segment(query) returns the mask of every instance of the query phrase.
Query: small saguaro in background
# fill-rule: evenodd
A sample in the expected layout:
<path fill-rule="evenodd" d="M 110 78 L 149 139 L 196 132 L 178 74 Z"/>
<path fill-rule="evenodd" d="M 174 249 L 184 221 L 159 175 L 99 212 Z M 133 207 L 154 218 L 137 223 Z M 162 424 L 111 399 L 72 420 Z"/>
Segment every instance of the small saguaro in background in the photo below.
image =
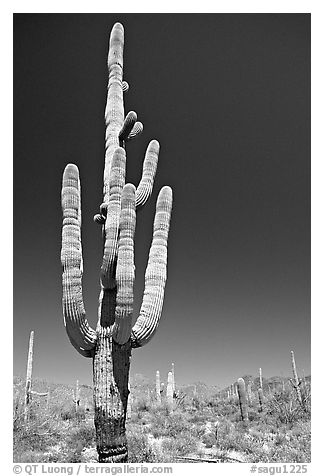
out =
<path fill-rule="evenodd" d="M 237 381 L 237 385 L 239 401 L 241 416 L 243 422 L 248 422 L 247 400 L 246 393 L 246 389 L 245 382 L 243 378 L 239 378 Z"/>

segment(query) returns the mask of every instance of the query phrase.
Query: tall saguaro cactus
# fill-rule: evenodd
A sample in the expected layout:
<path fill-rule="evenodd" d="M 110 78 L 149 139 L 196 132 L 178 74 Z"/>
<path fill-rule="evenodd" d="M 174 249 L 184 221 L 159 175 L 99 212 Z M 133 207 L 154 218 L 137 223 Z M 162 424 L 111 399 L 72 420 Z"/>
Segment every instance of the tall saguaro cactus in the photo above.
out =
<path fill-rule="evenodd" d="M 127 462 L 127 442 L 125 432 L 125 422 L 127 406 L 130 359 L 132 348 L 142 347 L 150 341 L 157 329 L 162 309 L 166 276 L 168 234 L 172 204 L 172 191 L 170 187 L 163 187 L 158 195 L 153 230 L 153 236 L 145 276 L 145 286 L 143 300 L 139 315 L 132 326 L 133 302 L 133 286 L 135 274 L 134 259 L 134 237 L 137 208 L 144 205 L 151 195 L 159 153 L 159 144 L 155 139 L 149 143 L 144 160 L 142 177 L 137 188 L 131 184 L 125 184 L 126 156 L 125 143 L 139 135 L 143 127 L 132 110 L 125 117 L 123 95 L 128 89 L 128 84 L 123 79 L 124 28 L 120 23 L 116 23 L 111 30 L 108 58 L 108 88 L 105 114 L 106 130 L 105 142 L 106 148 L 103 182 L 103 202 L 100 206 L 100 212 L 93 219 L 103 227 L 103 257 L 100 274 L 100 289 L 97 329 L 92 329 L 87 320 L 82 295 L 82 281 L 83 265 L 81 239 L 81 198 L 79 172 L 76 165 L 68 163 L 63 174 L 62 197 L 63 220 L 61 260 L 63 268 L 63 311 L 66 330 L 72 344 L 80 354 L 93 359 L 93 377 L 96 437 L 99 462 Z"/>

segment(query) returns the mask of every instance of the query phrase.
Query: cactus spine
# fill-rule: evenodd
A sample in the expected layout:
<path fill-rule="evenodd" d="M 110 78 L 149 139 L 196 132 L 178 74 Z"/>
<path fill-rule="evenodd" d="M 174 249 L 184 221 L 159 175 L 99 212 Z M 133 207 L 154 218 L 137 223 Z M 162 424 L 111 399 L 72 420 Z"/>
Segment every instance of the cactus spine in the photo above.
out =
<path fill-rule="evenodd" d="M 303 401 L 300 387 L 301 383 L 301 382 L 298 377 L 296 365 L 293 351 L 291 351 L 291 358 L 293 375 L 293 379 L 292 383 L 296 391 L 298 401 L 303 407 Z"/>
<path fill-rule="evenodd" d="M 141 133 L 142 124 L 137 121 L 136 113 L 132 112 L 124 116 L 123 94 L 128 88 L 123 81 L 123 64 L 124 30 L 120 23 L 116 23 L 111 30 L 108 58 L 108 89 L 105 113 L 106 131 L 106 149 L 103 179 L 103 202 L 100 207 L 100 213 L 94 216 L 95 222 L 101 225 L 104 239 L 102 264 L 100 275 L 100 288 L 97 329 L 92 329 L 87 320 L 82 295 L 82 284 L 83 264 L 81 238 L 81 198 L 79 172 L 76 165 L 68 163 L 63 174 L 62 197 L 63 222 L 61 259 L 63 270 L 63 310 L 65 327 L 71 343 L 82 356 L 93 358 L 93 378 L 96 438 L 99 463 L 127 462 L 127 442 L 125 432 L 125 424 L 128 394 L 128 385 L 131 349 L 143 346 L 150 341 L 157 329 L 162 310 L 166 275 L 168 234 L 172 204 L 172 191 L 170 187 L 162 187 L 157 200 L 152 240 L 145 277 L 145 289 L 139 316 L 132 327 L 134 267 L 134 237 L 137 207 L 143 206 L 151 195 L 159 153 L 159 143 L 154 140 L 149 143 L 144 160 L 142 177 L 137 188 L 131 184 L 125 184 L 126 155 L 125 143 Z"/>
<path fill-rule="evenodd" d="M 240 408 L 242 421 L 244 422 L 248 422 L 247 400 L 246 393 L 246 389 L 245 382 L 243 378 L 239 378 L 237 381 L 237 386 L 239 401 Z"/>
<path fill-rule="evenodd" d="M 24 418 L 25 422 L 27 421 L 28 417 L 28 408 L 31 401 L 31 397 L 32 391 L 31 387 L 32 383 L 32 376 L 33 354 L 34 332 L 35 331 L 31 331 L 30 333 L 29 344 L 26 377 L 25 391 L 24 408 Z"/>
<path fill-rule="evenodd" d="M 170 408 L 172 408 L 173 404 L 173 386 L 172 371 L 168 372 L 167 387 L 166 393 L 167 403 Z"/>
<path fill-rule="evenodd" d="M 158 404 L 161 404 L 161 391 L 160 376 L 160 372 L 158 371 L 156 371 L 156 399 Z"/>

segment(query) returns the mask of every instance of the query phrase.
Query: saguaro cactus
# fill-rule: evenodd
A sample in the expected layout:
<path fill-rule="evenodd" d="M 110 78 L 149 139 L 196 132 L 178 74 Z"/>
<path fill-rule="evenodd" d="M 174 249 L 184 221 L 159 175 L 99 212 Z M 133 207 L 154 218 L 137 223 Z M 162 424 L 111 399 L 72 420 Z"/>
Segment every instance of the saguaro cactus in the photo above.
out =
<path fill-rule="evenodd" d="M 156 371 L 156 399 L 158 404 L 161 404 L 161 391 L 160 376 L 160 372 L 158 371 Z"/>
<path fill-rule="evenodd" d="M 172 374 L 173 390 L 173 394 L 175 391 L 175 366 L 173 362 L 171 368 Z"/>
<path fill-rule="evenodd" d="M 262 374 L 262 368 L 259 368 L 259 380 L 260 388 L 263 389 L 263 385 Z"/>
<path fill-rule="evenodd" d="M 298 377 L 296 365 L 293 351 L 291 351 L 291 357 L 293 376 L 293 380 L 291 380 L 291 382 L 296 391 L 298 401 L 303 407 L 303 402 L 300 385 L 301 385 L 301 381 Z"/>
<path fill-rule="evenodd" d="M 76 380 L 76 386 L 74 396 L 74 400 L 73 400 L 75 404 L 75 410 L 77 413 L 79 408 L 80 402 L 80 397 L 79 384 L 79 380 Z"/>
<path fill-rule="evenodd" d="M 24 420 L 27 421 L 28 417 L 28 408 L 31 401 L 31 396 L 32 390 L 31 386 L 32 380 L 32 374 L 33 354 L 34 332 L 35 331 L 31 331 L 30 334 L 29 343 L 28 354 L 27 365 L 26 378 L 25 389 L 24 410 Z"/>
<path fill-rule="evenodd" d="M 167 387 L 166 394 L 167 402 L 168 406 L 172 408 L 173 406 L 173 386 L 172 371 L 168 372 Z"/>
<path fill-rule="evenodd" d="M 247 388 L 247 395 L 248 403 L 251 404 L 252 402 L 252 383 L 250 379 L 249 378 L 247 385 L 246 390 Z"/>
<path fill-rule="evenodd" d="M 152 240 L 145 277 L 145 290 L 139 316 L 132 327 L 134 267 L 134 237 L 137 207 L 143 206 L 151 195 L 159 153 L 159 144 L 155 139 L 149 143 L 144 160 L 142 177 L 137 188 L 131 184 L 125 184 L 126 153 L 125 143 L 139 135 L 143 126 L 137 120 L 137 115 L 132 111 L 124 117 L 123 93 L 129 88 L 123 80 L 123 64 L 124 30 L 120 23 L 116 23 L 111 30 L 108 58 L 108 88 L 105 114 L 106 130 L 106 149 L 103 182 L 103 202 L 100 207 L 100 213 L 94 216 L 95 222 L 101 224 L 104 240 L 100 282 L 98 321 L 96 330 L 92 329 L 87 320 L 82 295 L 82 283 L 83 265 L 81 239 L 81 198 L 79 172 L 76 165 L 68 163 L 63 174 L 62 197 L 63 220 L 61 260 L 63 268 L 63 311 L 66 330 L 72 344 L 80 354 L 93 359 L 93 375 L 96 439 L 99 462 L 127 462 L 127 442 L 125 432 L 125 423 L 128 394 L 128 384 L 131 350 L 146 345 L 156 332 L 161 314 L 166 280 L 167 243 L 172 203 L 172 191 L 170 187 L 162 187 L 157 199 Z"/>
<path fill-rule="evenodd" d="M 260 405 L 259 409 L 261 413 L 263 410 L 263 401 L 264 399 L 263 394 L 263 390 L 264 389 L 260 388 L 258 390 L 259 405 Z"/>
<path fill-rule="evenodd" d="M 243 422 L 248 422 L 248 421 L 247 400 L 245 382 L 243 378 L 239 378 L 237 381 L 237 386 L 241 416 Z"/>

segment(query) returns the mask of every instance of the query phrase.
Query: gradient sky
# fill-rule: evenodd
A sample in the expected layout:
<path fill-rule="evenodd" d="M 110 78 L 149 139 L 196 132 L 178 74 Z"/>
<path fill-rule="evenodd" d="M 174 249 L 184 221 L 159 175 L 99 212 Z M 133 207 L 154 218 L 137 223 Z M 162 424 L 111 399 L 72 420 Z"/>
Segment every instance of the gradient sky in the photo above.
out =
<path fill-rule="evenodd" d="M 100 228 L 92 222 L 101 202 L 104 153 L 104 115 L 107 77 L 106 60 L 110 29 L 117 20 L 125 26 L 124 78 L 131 84 L 125 99 L 125 110 L 135 110 L 144 125 L 143 135 L 127 147 L 128 166 L 127 180 L 138 184 L 146 145 L 155 137 L 161 144 L 160 162 L 151 201 L 137 217 L 136 256 L 135 318 L 140 306 L 156 198 L 161 185 L 171 185 L 174 191 L 174 205 L 169 240 L 168 277 L 163 312 L 158 332 L 148 345 L 133 352 L 131 374 L 140 373 L 152 378 L 158 368 L 164 380 L 173 361 L 178 384 L 199 381 L 223 387 L 244 374 L 256 375 L 261 366 L 265 377 L 290 374 L 290 350 L 294 350 L 298 369 L 310 374 L 310 14 L 14 14 L 14 375 L 24 375 L 30 329 L 35 331 L 34 356 L 34 376 L 52 381 L 92 383 L 91 360 L 80 356 L 70 344 L 63 326 L 60 253 L 61 227 L 60 196 L 62 173 L 67 162 L 74 162 L 79 166 L 82 189 L 82 202 L 84 269 L 84 296 L 88 320 L 96 326 L 102 244 Z"/>

